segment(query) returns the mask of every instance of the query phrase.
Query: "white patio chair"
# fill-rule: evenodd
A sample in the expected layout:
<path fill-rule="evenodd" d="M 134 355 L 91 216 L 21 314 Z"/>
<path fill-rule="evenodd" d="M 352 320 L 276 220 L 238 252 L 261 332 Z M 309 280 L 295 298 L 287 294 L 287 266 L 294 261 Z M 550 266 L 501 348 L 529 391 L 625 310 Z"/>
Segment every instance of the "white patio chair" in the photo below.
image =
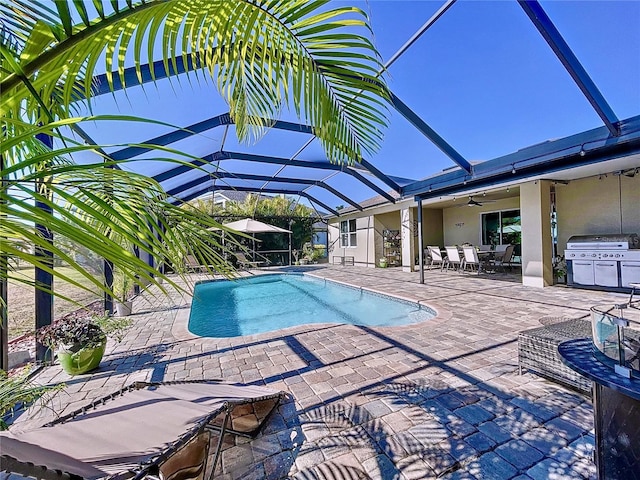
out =
<path fill-rule="evenodd" d="M 427 249 L 429 253 L 430 259 L 430 266 L 436 265 L 440 265 L 441 270 L 444 264 L 444 261 L 440 249 L 438 246 L 428 246 Z"/>
<path fill-rule="evenodd" d="M 460 270 L 462 266 L 462 259 L 458 250 L 457 246 L 446 246 L 445 249 L 447 253 L 447 257 L 444 260 L 443 268 L 449 269 L 449 266 L 453 266 L 454 270 Z"/>
<path fill-rule="evenodd" d="M 463 251 L 464 259 L 462 265 L 462 271 L 466 270 L 468 266 L 472 272 L 474 270 L 479 274 L 481 270 L 481 265 L 477 250 L 474 246 L 463 246 Z"/>

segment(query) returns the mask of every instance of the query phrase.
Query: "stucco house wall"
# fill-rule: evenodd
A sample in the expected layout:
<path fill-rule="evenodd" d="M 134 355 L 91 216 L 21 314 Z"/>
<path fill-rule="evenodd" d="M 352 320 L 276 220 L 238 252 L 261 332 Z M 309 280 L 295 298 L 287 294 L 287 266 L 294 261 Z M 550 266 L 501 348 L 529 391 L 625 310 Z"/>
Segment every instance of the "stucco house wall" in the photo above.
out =
<path fill-rule="evenodd" d="M 374 233 L 375 218 L 371 215 L 359 217 L 355 214 L 353 215 L 347 215 L 338 219 L 334 219 L 328 224 L 329 246 L 329 262 L 333 263 L 333 256 L 350 256 L 354 257 L 354 263 L 362 265 L 371 264 L 375 264 L 375 243 L 376 239 Z M 357 245 L 354 247 L 341 247 L 339 238 L 340 234 L 340 222 L 356 218 L 356 241 Z"/>
<path fill-rule="evenodd" d="M 460 199 L 462 206 L 449 208 L 443 210 L 443 218 L 444 240 L 445 245 L 460 245 L 466 242 L 474 244 L 481 244 L 481 214 L 484 213 L 506 210 L 520 209 L 520 202 L 518 197 L 504 199 L 498 200 L 492 203 L 487 203 L 481 206 L 467 207 L 465 198 Z M 478 201 L 482 202 L 479 197 Z"/>
<path fill-rule="evenodd" d="M 640 176 L 629 177 L 610 173 L 606 176 L 585 178 L 571 181 L 566 185 L 560 184 L 555 185 L 558 228 L 558 251 L 563 253 L 569 236 L 584 234 L 640 233 Z M 333 256 L 353 256 L 356 264 L 374 266 L 383 253 L 382 234 L 383 229 L 401 230 L 401 210 L 411 204 L 417 219 L 415 202 L 407 200 L 396 204 L 387 204 L 366 212 L 354 212 L 331 220 L 328 229 L 331 248 L 329 255 L 330 263 Z M 480 207 L 467 207 L 465 197 L 460 197 L 461 206 L 442 209 L 423 206 L 423 231 L 424 245 L 459 245 L 466 242 L 481 244 L 481 214 L 498 211 L 522 209 L 520 195 L 485 204 Z M 339 221 L 357 218 L 357 247 L 341 248 L 339 244 Z M 523 235 L 540 235 L 540 232 L 529 232 L 523 231 Z M 417 235 L 413 240 L 417 256 Z"/>
<path fill-rule="evenodd" d="M 443 220 L 443 210 L 438 208 L 439 209 L 425 208 L 423 207 L 422 215 L 423 219 L 422 231 L 423 235 L 423 241 L 425 248 L 430 245 L 433 246 L 444 246 Z M 416 245 L 416 253 L 418 250 L 418 238 L 415 239 Z M 415 218 L 417 218 L 417 214 L 416 212 Z"/>
<path fill-rule="evenodd" d="M 572 181 L 567 185 L 556 185 L 556 206 L 558 225 L 558 251 L 563 252 L 570 236 L 577 235 L 629 233 L 640 233 L 640 175 L 631 178 L 623 175 L 609 174 L 600 178 L 596 176 Z"/>

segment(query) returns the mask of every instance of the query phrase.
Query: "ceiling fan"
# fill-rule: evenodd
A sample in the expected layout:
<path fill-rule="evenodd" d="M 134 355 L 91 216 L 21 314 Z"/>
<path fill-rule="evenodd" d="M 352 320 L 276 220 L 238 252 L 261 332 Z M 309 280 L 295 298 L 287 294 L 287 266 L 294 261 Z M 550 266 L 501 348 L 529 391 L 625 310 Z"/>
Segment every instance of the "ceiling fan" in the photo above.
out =
<path fill-rule="evenodd" d="M 473 199 L 473 196 L 469 196 L 469 199 L 467 203 L 467 206 L 471 207 L 478 206 L 482 206 L 483 204 Z"/>
<path fill-rule="evenodd" d="M 473 198 L 473 195 L 471 195 L 466 203 L 458 205 L 458 207 L 468 206 L 469 207 L 480 207 L 484 205 L 486 203 L 492 203 L 495 201 L 493 200 L 486 200 L 478 201 Z M 454 200 L 455 202 L 455 197 Z"/>

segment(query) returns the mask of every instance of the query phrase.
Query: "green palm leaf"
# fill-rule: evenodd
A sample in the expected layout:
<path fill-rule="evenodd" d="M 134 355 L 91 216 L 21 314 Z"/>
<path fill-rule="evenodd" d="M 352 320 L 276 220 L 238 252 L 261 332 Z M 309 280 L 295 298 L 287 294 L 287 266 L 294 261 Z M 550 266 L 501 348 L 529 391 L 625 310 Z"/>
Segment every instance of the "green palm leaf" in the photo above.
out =
<path fill-rule="evenodd" d="M 287 0 L 127 0 L 126 6 L 116 0 L 58 0 L 54 3 L 37 0 L 6 0 L 0 3 L 0 109 L 2 113 L 0 213 L 0 280 L 8 277 L 30 283 L 9 267 L 5 268 L 7 255 L 18 258 L 73 283 L 43 259 L 24 249 L 25 244 L 50 251 L 87 279 L 75 285 L 91 290 L 110 291 L 69 254 L 51 243 L 34 226 L 45 224 L 54 236 L 87 248 L 115 265 L 125 275 L 142 283 L 153 282 L 160 272 L 131 253 L 134 249 L 157 256 L 183 274 L 183 256 L 193 252 L 203 265 L 212 265 L 224 275 L 234 274 L 224 259 L 217 223 L 201 211 L 173 206 L 159 184 L 150 179 L 121 170 L 125 165 L 111 162 L 99 146 L 85 145 L 64 132 L 88 119 L 69 118 L 82 100 L 91 99 L 95 71 L 105 71 L 112 90 L 115 76 L 124 84 L 127 60 L 132 57 L 141 83 L 141 63 L 153 64 L 159 50 L 166 71 L 181 57 L 196 67 L 191 73 L 197 79 L 210 77 L 228 103 L 241 140 L 257 140 L 270 125 L 265 119 L 274 118 L 288 105 L 313 128 L 332 161 L 350 162 L 378 149 L 385 123 L 387 91 L 377 75 L 381 68 L 379 57 L 368 36 L 367 18 L 361 10 L 345 7 L 329 9 L 327 1 Z M 104 158 L 100 164 L 76 165 L 70 156 L 87 149 Z M 51 151 L 35 138 L 36 134 L 52 134 L 62 146 Z M 34 206 L 36 200 L 50 207 L 52 215 Z M 160 154 L 179 155 L 165 147 L 153 147 Z M 104 120 L 132 121 L 127 117 L 105 116 Z M 177 157 L 185 160 L 167 160 L 189 164 L 194 158 Z M 160 277 L 176 288 L 168 277 Z"/>
<path fill-rule="evenodd" d="M 84 289 L 110 292 L 101 279 L 92 275 L 68 253 L 47 242 L 35 228 L 36 224 L 45 225 L 54 236 L 66 238 L 79 245 L 88 247 L 97 255 L 115 264 L 124 275 L 142 284 L 153 283 L 158 271 L 133 254 L 134 248 L 156 257 L 162 251 L 161 261 L 171 265 L 185 281 L 184 252 L 194 253 L 205 265 L 213 265 L 215 270 L 226 275 L 233 275 L 233 271 L 223 258 L 225 249 L 233 245 L 229 240 L 225 248 L 221 245 L 219 232 L 208 230 L 222 227 L 204 213 L 185 210 L 170 203 L 160 185 L 150 178 L 113 167 L 124 164 L 109 161 L 93 164 L 78 165 L 63 155 L 83 151 L 92 151 L 97 154 L 96 147 L 78 144 L 73 138 L 63 138 L 68 147 L 51 151 L 35 138 L 35 133 L 47 132 L 49 128 L 80 123 L 84 119 L 69 119 L 38 127 L 12 121 L 13 135 L 9 141 L 0 145 L 0 153 L 6 165 L 0 172 L 4 181 L 0 190 L 0 238 L 2 242 L 2 253 L 34 265 Z M 86 283 L 80 283 L 64 276 L 44 260 L 22 247 L 26 244 L 48 250 L 86 278 Z M 8 264 L 10 269 L 2 275 L 24 283 L 33 284 Z M 35 200 L 44 204 L 52 210 L 52 214 L 35 206 Z M 88 118 L 93 122 L 117 118 L 108 116 Z M 172 287 L 181 288 L 168 277 L 162 276 Z M 46 182 L 48 193 L 44 194 L 38 186 Z M 164 148 L 175 156 L 180 153 Z"/>
<path fill-rule="evenodd" d="M 364 11 L 350 7 L 328 9 L 326 1 L 191 0 L 156 0 L 134 2 L 115 11 L 114 6 L 94 0 L 100 18 L 90 21 L 83 1 L 57 0 L 57 22 L 51 9 L 37 2 L 26 8 L 20 0 L 10 0 L 0 6 L 0 19 L 15 26 L 15 37 L 25 44 L 21 52 L 16 52 L 12 67 L 5 55 L 0 75 L 0 89 L 4 92 L 0 104 L 3 114 L 18 115 L 27 100 L 27 113 L 36 121 L 43 121 L 26 83 L 30 83 L 41 99 L 53 99 L 46 108 L 57 115 L 63 115 L 80 96 L 91 97 L 91 81 L 100 58 L 104 57 L 104 66 L 113 87 L 112 69 L 124 83 L 125 60 L 131 51 L 137 67 L 144 61 L 151 63 L 155 60 L 153 46 L 159 41 L 166 70 L 180 56 L 204 67 L 214 78 L 219 91 L 228 102 L 241 139 L 248 140 L 260 137 L 267 125 L 263 119 L 276 118 L 287 103 L 313 127 L 331 160 L 347 163 L 377 149 L 386 120 L 385 89 L 376 74 L 382 68 L 375 48 L 363 32 L 369 32 Z M 361 108 L 367 115 L 354 108 L 350 100 L 362 96 Z"/>

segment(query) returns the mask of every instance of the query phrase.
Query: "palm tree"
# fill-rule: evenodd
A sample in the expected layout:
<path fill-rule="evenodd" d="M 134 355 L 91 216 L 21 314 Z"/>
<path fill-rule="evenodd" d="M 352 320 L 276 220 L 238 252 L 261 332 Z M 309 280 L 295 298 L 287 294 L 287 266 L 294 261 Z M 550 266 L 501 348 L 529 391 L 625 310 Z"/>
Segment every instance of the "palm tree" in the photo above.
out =
<path fill-rule="evenodd" d="M 110 290 L 81 267 L 70 254 L 56 248 L 34 225 L 44 225 L 48 230 L 90 250 L 115 265 L 123 274 L 152 282 L 161 273 L 131 253 L 136 249 L 162 256 L 177 267 L 186 253 L 194 253 L 205 263 L 229 272 L 209 228 L 219 226 L 206 213 L 172 206 L 160 185 L 149 178 L 121 170 L 100 147 L 86 144 L 67 132 L 87 121 L 114 120 L 143 121 L 147 120 L 109 116 L 74 117 L 82 101 L 91 109 L 94 75 L 102 64 L 112 90 L 118 77 L 123 85 L 127 58 L 133 58 L 139 76 L 142 62 L 152 65 L 159 48 L 166 71 L 181 56 L 191 75 L 209 76 L 227 103 L 241 141 L 257 140 L 285 106 L 291 105 L 299 117 L 310 124 L 332 162 L 351 162 L 378 149 L 386 119 L 386 89 L 378 74 L 382 70 L 378 54 L 368 37 L 369 29 L 365 13 L 353 7 L 327 8 L 327 1 L 274 0 L 96 0 L 92 2 L 57 0 L 53 4 L 40 1 L 6 0 L 0 4 L 0 109 L 2 113 L 0 225 L 0 280 L 12 277 L 6 258 L 11 255 L 60 277 L 47 260 L 18 248 L 24 242 L 54 253 L 87 278 L 87 282 L 75 282 L 79 287 Z M 100 163 L 78 166 L 71 155 L 88 150 L 103 157 Z M 56 148 L 47 148 L 35 135 L 47 135 L 55 138 Z"/>

